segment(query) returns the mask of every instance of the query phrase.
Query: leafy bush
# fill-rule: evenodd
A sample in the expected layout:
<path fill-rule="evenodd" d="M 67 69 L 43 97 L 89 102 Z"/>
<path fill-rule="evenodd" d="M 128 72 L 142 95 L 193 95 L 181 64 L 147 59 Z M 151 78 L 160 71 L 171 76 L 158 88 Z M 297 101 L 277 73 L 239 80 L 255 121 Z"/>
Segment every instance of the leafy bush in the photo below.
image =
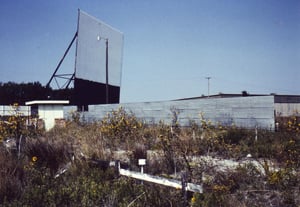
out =
<path fill-rule="evenodd" d="M 114 149 L 121 148 L 130 149 L 130 145 L 131 147 L 135 142 L 141 138 L 140 133 L 143 127 L 143 123 L 137 119 L 134 115 L 126 112 L 123 108 L 119 108 L 118 111 L 113 111 L 104 118 L 101 122 L 100 127 L 100 131 L 104 139 L 109 139 L 110 144 L 114 145 L 110 147 L 116 148 Z"/>
<path fill-rule="evenodd" d="M 5 138 L 10 138 L 14 137 L 15 138 L 19 138 L 20 135 L 26 133 L 26 128 L 25 124 L 26 120 L 22 113 L 19 112 L 19 105 L 16 103 L 11 106 L 12 108 L 13 114 L 12 112 L 11 116 L 3 118 L 4 120 L 5 121 L 0 121 L 0 141 L 4 139 Z"/>

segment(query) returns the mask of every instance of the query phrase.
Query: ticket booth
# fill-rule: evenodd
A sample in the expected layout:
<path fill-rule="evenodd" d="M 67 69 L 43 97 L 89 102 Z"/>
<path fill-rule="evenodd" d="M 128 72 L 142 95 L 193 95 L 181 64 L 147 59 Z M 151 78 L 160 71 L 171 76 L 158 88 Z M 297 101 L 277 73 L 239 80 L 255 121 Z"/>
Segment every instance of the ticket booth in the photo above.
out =
<path fill-rule="evenodd" d="M 31 106 L 31 115 L 34 117 L 38 117 L 38 119 L 43 120 L 45 129 L 47 131 L 54 127 L 57 120 L 61 120 L 64 119 L 64 113 L 63 109 L 64 105 L 68 105 L 70 101 L 66 100 L 33 100 L 35 101 L 30 101 L 25 103 L 25 105 L 30 106 Z"/>

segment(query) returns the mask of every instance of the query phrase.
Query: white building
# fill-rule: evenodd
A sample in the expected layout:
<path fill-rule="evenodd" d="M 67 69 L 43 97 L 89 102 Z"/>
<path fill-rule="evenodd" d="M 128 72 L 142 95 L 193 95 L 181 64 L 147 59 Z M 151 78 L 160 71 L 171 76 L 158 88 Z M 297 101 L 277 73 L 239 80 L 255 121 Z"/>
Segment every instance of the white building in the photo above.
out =
<path fill-rule="evenodd" d="M 63 119 L 64 115 L 63 106 L 69 104 L 69 100 L 33 100 L 35 101 L 30 101 L 25 103 L 25 105 L 30 106 L 31 106 L 31 115 L 36 116 L 44 121 L 45 130 L 49 130 L 55 126 L 55 121 L 59 119 Z"/>

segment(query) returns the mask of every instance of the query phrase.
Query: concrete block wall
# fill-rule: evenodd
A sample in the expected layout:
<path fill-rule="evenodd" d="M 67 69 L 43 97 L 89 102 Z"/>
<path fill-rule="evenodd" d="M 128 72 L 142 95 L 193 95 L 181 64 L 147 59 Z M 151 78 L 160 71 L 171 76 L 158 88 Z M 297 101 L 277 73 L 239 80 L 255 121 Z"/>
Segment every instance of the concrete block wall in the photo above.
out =
<path fill-rule="evenodd" d="M 87 122 L 98 121 L 105 117 L 107 114 L 117 110 L 121 107 L 125 109 L 128 112 L 134 113 L 137 118 L 139 118 L 148 123 L 158 123 L 160 120 L 167 124 L 171 124 L 173 119 L 172 108 L 179 112 L 178 119 L 179 124 L 183 126 L 188 126 L 192 121 L 201 124 L 200 113 L 202 113 L 205 119 L 211 121 L 215 124 L 230 125 L 235 125 L 240 127 L 255 128 L 253 127 L 265 128 L 273 130 L 274 128 L 274 96 L 250 96 L 248 97 L 222 98 L 213 98 L 185 100 L 152 102 L 130 103 L 99 105 L 89 105 L 89 110 L 86 112 L 81 112 L 81 116 Z M 64 106 L 64 118 L 71 118 L 71 112 L 77 111 L 75 106 Z"/>

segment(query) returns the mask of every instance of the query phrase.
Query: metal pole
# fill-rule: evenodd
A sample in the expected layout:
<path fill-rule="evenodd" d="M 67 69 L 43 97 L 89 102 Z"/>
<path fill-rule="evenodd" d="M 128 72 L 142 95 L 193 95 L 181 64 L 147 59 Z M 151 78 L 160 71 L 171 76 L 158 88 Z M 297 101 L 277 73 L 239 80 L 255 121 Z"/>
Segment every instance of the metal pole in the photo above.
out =
<path fill-rule="evenodd" d="M 108 78 L 108 39 L 106 39 L 106 104 L 110 103 L 109 102 L 109 93 Z"/>
<path fill-rule="evenodd" d="M 188 206 L 187 195 L 187 188 L 186 190 L 187 186 L 187 177 L 186 172 L 183 172 L 181 176 L 182 192 L 183 199 L 182 201 L 183 207 L 187 207 Z"/>
<path fill-rule="evenodd" d="M 206 78 L 208 81 L 208 93 L 207 97 L 209 98 L 210 94 L 210 81 L 211 77 L 206 77 Z"/>
<path fill-rule="evenodd" d="M 141 174 L 144 174 L 143 165 L 141 165 Z M 141 185 L 143 185 L 143 180 L 141 180 Z"/>

